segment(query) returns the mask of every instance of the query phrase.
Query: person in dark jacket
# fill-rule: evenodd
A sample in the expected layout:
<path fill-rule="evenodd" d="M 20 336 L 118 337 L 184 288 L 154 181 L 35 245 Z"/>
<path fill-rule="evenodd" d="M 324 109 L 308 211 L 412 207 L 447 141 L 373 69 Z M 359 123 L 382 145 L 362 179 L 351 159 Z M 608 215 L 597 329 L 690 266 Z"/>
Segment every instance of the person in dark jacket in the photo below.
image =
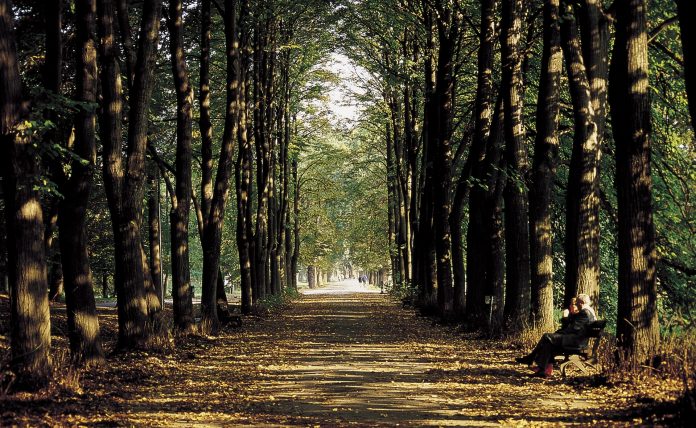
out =
<path fill-rule="evenodd" d="M 585 327 L 590 323 L 596 320 L 595 313 L 591 306 L 591 302 L 589 296 L 585 294 L 581 294 L 576 297 L 575 305 L 577 309 L 577 313 L 569 313 L 565 326 L 553 333 L 546 333 L 542 337 L 531 353 L 523 357 L 516 358 L 517 362 L 528 364 L 536 363 L 535 375 L 542 377 L 550 377 L 553 371 L 553 360 L 554 356 L 562 352 L 563 348 L 582 348 L 587 346 L 588 339 L 585 335 Z"/>

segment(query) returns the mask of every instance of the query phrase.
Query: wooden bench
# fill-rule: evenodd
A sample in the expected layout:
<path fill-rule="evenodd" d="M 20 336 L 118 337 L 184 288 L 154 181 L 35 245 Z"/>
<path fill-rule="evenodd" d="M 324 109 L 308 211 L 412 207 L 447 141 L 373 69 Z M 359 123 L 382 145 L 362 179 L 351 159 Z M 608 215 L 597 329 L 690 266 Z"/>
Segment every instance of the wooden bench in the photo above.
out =
<path fill-rule="evenodd" d="M 597 357 L 597 352 L 604 336 L 604 329 L 606 325 L 606 320 L 597 320 L 587 325 L 585 332 L 585 336 L 590 340 L 587 347 L 579 348 L 564 348 L 563 353 L 564 359 L 559 368 L 563 377 L 566 377 L 568 373 L 575 371 L 580 372 L 586 376 L 592 372 L 599 372 L 599 367 Z M 593 346 L 588 346 L 591 341 Z"/>

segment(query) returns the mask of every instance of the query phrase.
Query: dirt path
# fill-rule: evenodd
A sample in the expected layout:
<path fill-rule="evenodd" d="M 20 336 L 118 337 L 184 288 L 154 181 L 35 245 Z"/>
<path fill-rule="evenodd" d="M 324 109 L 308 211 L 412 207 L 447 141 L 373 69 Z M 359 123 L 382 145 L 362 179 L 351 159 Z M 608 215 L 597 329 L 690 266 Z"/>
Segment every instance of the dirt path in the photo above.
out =
<path fill-rule="evenodd" d="M 497 343 L 468 339 L 400 307 L 383 295 L 359 286 L 357 281 L 348 281 L 308 293 L 280 315 L 248 324 L 214 339 L 199 338 L 171 355 L 144 355 L 144 368 L 130 360 L 111 359 L 107 372 L 85 378 L 85 391 L 58 403 L 32 402 L 30 413 L 18 422 L 55 424 L 189 426 L 450 426 L 601 424 L 605 425 L 638 423 L 631 411 L 635 396 L 620 402 L 608 389 L 577 385 L 557 378 L 546 380 L 529 377 L 527 368 L 511 363 L 518 351 L 501 349 Z M 0 422 L 8 422 L 6 413 Z"/>

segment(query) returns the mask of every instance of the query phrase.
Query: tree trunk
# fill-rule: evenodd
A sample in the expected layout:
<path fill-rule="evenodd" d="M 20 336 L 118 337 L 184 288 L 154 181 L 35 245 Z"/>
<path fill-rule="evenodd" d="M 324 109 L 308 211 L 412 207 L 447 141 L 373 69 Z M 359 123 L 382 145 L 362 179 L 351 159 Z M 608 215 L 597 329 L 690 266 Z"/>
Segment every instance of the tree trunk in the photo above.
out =
<path fill-rule="evenodd" d="M 544 331 L 554 331 L 553 302 L 553 236 L 551 220 L 551 207 L 553 192 L 553 184 L 557 166 L 559 145 L 558 126 L 560 87 L 560 79 L 563 69 L 563 56 L 560 44 L 560 0 L 546 0 L 544 4 L 544 43 L 537 110 L 536 125 L 537 130 L 532 171 L 533 177 L 529 194 L 530 204 L 530 250 L 531 272 L 531 324 Z"/>
<path fill-rule="evenodd" d="M 224 19 L 226 40 L 227 62 L 227 96 L 225 122 L 223 137 L 210 212 L 205 224 L 203 274 L 203 288 L 201 304 L 202 324 L 203 331 L 213 331 L 217 330 L 219 322 L 217 311 L 217 286 L 220 267 L 220 256 L 225 207 L 227 199 L 233 159 L 232 158 L 238 130 L 239 88 L 239 49 L 237 33 L 237 10 L 238 0 L 226 0 L 225 5 L 225 14 Z"/>
<path fill-rule="evenodd" d="M 432 110 L 436 104 L 433 99 L 433 95 L 435 88 L 433 62 L 433 57 L 435 49 L 434 44 L 432 17 L 430 11 L 426 8 L 424 19 L 426 23 L 427 38 L 426 47 L 426 57 L 424 62 L 425 94 L 423 125 L 423 150 L 422 163 L 423 179 L 421 185 L 423 195 L 421 203 L 421 212 L 419 216 L 418 234 L 419 238 L 416 244 L 420 252 L 419 283 L 420 287 L 420 305 L 429 310 L 436 306 L 437 280 L 437 262 L 434 233 L 434 167 L 437 151 L 436 143 L 432 137 L 430 129 L 436 125 L 432 123 L 433 117 Z"/>
<path fill-rule="evenodd" d="M 147 318 L 143 292 L 141 287 L 131 290 L 125 290 L 123 286 L 124 264 L 120 262 L 119 257 L 123 256 L 123 240 L 120 225 L 122 214 L 122 198 L 125 171 L 122 159 L 121 139 L 122 135 L 122 95 L 121 76 L 117 56 L 118 48 L 115 44 L 114 15 L 113 1 L 98 0 L 99 30 L 101 41 L 101 88 L 102 100 L 100 120 L 101 139 L 103 148 L 103 172 L 106 194 L 112 221 L 112 229 L 114 237 L 115 257 L 115 266 L 114 284 L 116 293 L 119 324 L 119 336 L 124 346 L 130 341 L 142 343 L 145 335 L 144 330 Z M 134 305 L 128 304 L 132 298 Z"/>
<path fill-rule="evenodd" d="M 190 84 L 184 49 L 184 26 L 182 8 L 182 0 L 170 0 L 168 23 L 170 35 L 170 48 L 172 72 L 177 101 L 176 154 L 175 166 L 176 170 L 175 198 L 172 198 L 171 227 L 171 250 L 172 288 L 174 323 L 179 331 L 191 331 L 194 323 L 191 296 L 190 264 L 189 259 L 189 217 L 192 192 L 191 168 L 192 160 L 192 123 L 193 91 Z M 202 129 L 203 139 L 207 138 L 207 130 Z M 206 195 L 202 194 L 202 203 L 206 203 Z M 201 124 L 205 120 L 202 113 Z"/>
<path fill-rule="evenodd" d="M 51 247 L 47 246 L 46 249 L 47 253 L 48 265 L 49 296 L 49 301 L 55 301 L 60 296 L 64 294 L 64 278 L 60 250 L 54 250 L 49 253 Z"/>
<path fill-rule="evenodd" d="M 451 260 L 451 233 L 449 220 L 451 209 L 451 199 L 450 195 L 452 168 L 452 121 L 454 112 L 453 103 L 455 89 L 454 68 L 454 61 L 459 35 L 459 23 L 457 14 L 446 6 L 442 7 L 438 6 L 435 21 L 438 34 L 439 45 L 435 78 L 435 91 L 430 100 L 433 105 L 429 107 L 431 116 L 429 124 L 430 144 L 434 144 L 434 169 L 433 173 L 434 207 L 435 243 L 437 262 L 437 294 L 439 311 L 443 314 L 451 312 L 453 292 Z"/>
<path fill-rule="evenodd" d="M 646 362 L 656 354 L 659 343 L 659 329 L 657 315 L 657 299 L 655 275 L 655 249 L 652 213 L 650 162 L 650 101 L 648 89 L 648 47 L 646 27 L 647 8 L 644 0 L 628 0 L 617 3 L 616 16 L 616 38 L 612 59 L 609 90 L 612 126 L 616 143 L 616 183 L 618 210 L 619 291 L 617 321 L 617 338 L 627 361 L 635 367 Z"/>
<path fill-rule="evenodd" d="M 252 220 L 248 216 L 251 193 L 251 149 L 247 132 L 247 117 L 246 96 L 242 94 L 240 106 L 240 117 L 238 142 L 239 146 L 235 174 L 237 202 L 237 215 L 236 234 L 240 265 L 241 311 L 245 314 L 249 313 L 253 304 L 252 281 L 251 271 L 252 267 L 250 242 L 251 236 L 247 233 L 251 228 L 249 222 Z M 246 94 L 246 67 L 242 66 L 243 76 L 240 80 L 242 86 L 239 93 Z"/>
<path fill-rule="evenodd" d="M 496 0 L 480 0 L 482 16 L 479 33 L 478 68 L 476 96 L 474 114 L 475 126 L 473 139 L 466 165 L 458 184 L 453 205 L 452 223 L 453 236 L 453 260 L 455 287 L 455 311 L 462 313 L 463 307 L 457 307 L 459 300 L 456 295 L 462 293 L 466 283 L 467 285 L 466 298 L 467 316 L 471 321 L 483 315 L 470 316 L 483 307 L 483 291 L 485 272 L 484 258 L 486 251 L 482 248 L 485 238 L 483 210 L 483 204 L 485 200 L 485 187 L 478 184 L 471 186 L 467 183 L 471 176 L 477 183 L 485 179 L 484 173 L 486 149 L 491 125 L 492 111 L 493 83 L 492 76 L 493 70 L 495 35 L 495 12 Z M 454 253 L 461 251 L 454 242 L 461 240 L 460 232 L 453 227 L 461 222 L 465 200 L 465 192 L 469 187 L 469 221 L 466 235 L 467 243 L 466 260 L 467 281 L 464 274 L 464 258 Z"/>
<path fill-rule="evenodd" d="M 102 298 L 106 298 L 105 299 L 109 297 L 108 290 L 108 275 L 106 270 L 105 269 L 102 273 Z"/>
<path fill-rule="evenodd" d="M 308 288 L 313 289 L 317 287 L 315 273 L 316 269 L 313 265 L 309 265 L 307 268 Z"/>
<path fill-rule="evenodd" d="M 118 347 L 122 349 L 142 348 L 152 332 L 148 324 L 148 314 L 157 312 L 156 299 L 148 298 L 150 293 L 146 289 L 146 284 L 151 283 L 149 268 L 142 244 L 140 229 L 142 222 L 141 208 L 145 186 L 145 152 L 147 145 L 147 119 L 151 94 L 159 24 L 160 0 L 144 0 L 138 51 L 130 98 L 127 162 L 124 168 L 121 150 L 121 83 L 117 57 L 117 48 L 114 44 L 114 18 L 113 1 L 99 0 L 100 16 L 100 34 L 102 38 L 102 120 L 101 125 L 104 160 L 104 181 L 113 224 L 116 259 L 116 284 L 119 321 L 119 334 Z"/>
<path fill-rule="evenodd" d="M 300 188 L 298 174 L 298 164 L 296 156 L 292 161 L 292 173 L 294 186 L 293 207 L 293 239 L 294 247 L 291 262 L 291 272 L 293 279 L 293 285 L 296 290 L 297 288 L 297 279 L 300 244 L 299 204 Z"/>
<path fill-rule="evenodd" d="M 55 95 L 61 95 L 63 59 L 62 15 L 63 0 L 45 2 L 43 11 L 46 25 L 45 32 L 45 39 L 46 51 L 43 72 L 43 79 L 44 87 Z M 60 203 L 58 197 L 50 196 L 45 199 L 44 206 L 45 237 L 46 255 L 48 262 L 49 300 L 52 301 L 64 293 L 64 286 L 62 267 L 60 257 L 60 251 L 54 247 L 54 234 L 56 230 Z M 63 184 L 63 172 L 57 173 L 55 171 L 63 166 L 57 162 L 45 159 L 44 164 L 55 182 Z M 50 145 L 55 143 L 59 144 L 64 143 L 64 132 L 53 129 L 44 134 L 45 144 Z M 48 110 L 44 114 L 50 120 L 57 122 L 57 116 L 54 111 Z"/>
<path fill-rule="evenodd" d="M 152 164 L 149 170 L 148 179 L 148 206 L 149 234 L 150 254 L 149 263 L 151 267 L 153 287 L 161 305 L 163 305 L 162 272 L 161 259 L 161 229 L 159 171 L 156 165 Z"/>
<path fill-rule="evenodd" d="M 522 65 L 523 56 L 520 46 L 520 39 L 524 2 L 520 0 L 502 0 L 502 27 L 501 31 L 503 91 L 505 142 L 505 156 L 509 173 L 505 196 L 506 285 L 505 316 L 513 326 L 522 327 L 528 316 L 530 300 L 529 229 L 525 178 L 527 170 L 527 156 L 524 144 L 524 132 L 522 118 L 522 88 L 523 84 Z"/>
<path fill-rule="evenodd" d="M 210 206 L 213 195 L 213 131 L 211 122 L 210 103 L 211 105 L 210 82 L 210 52 L 211 30 L 211 0 L 201 0 L 201 28 L 200 51 L 199 90 L 199 111 L 200 109 L 199 127 L 201 138 L 201 208 L 204 219 L 208 218 L 210 211 Z"/>
<path fill-rule="evenodd" d="M 597 127 L 595 123 L 590 86 L 580 48 L 580 40 L 571 7 L 564 7 L 564 15 L 561 26 L 562 41 L 568 75 L 574 114 L 574 137 L 568 181 L 566 213 L 566 277 L 564 306 L 569 306 L 571 298 L 580 293 L 589 294 L 596 303 L 599 292 L 599 180 L 598 167 L 600 148 L 597 137 Z"/>
<path fill-rule="evenodd" d="M 43 241 L 44 228 L 39 193 L 34 186 L 39 174 L 36 156 L 28 136 L 23 135 L 21 123 L 26 112 L 22 111 L 21 83 L 13 32 L 12 4 L 7 0 L 0 0 L 0 54 L 4 60 L 0 62 L 0 154 L 3 161 L 3 189 L 7 227 L 8 276 L 11 290 L 10 297 L 10 327 L 11 369 L 17 376 L 15 386 L 19 388 L 36 389 L 43 387 L 48 382 L 51 370 L 49 355 L 50 347 L 50 321 L 47 291 L 46 264 Z"/>
<path fill-rule="evenodd" d="M 59 236 L 64 281 L 71 357 L 74 363 L 88 365 L 101 362 L 103 359 L 93 287 L 93 279 L 88 256 L 88 241 L 86 229 L 86 212 L 89 199 L 93 168 L 96 162 L 95 115 L 93 111 L 80 111 L 76 117 L 74 149 L 74 153 L 88 164 L 73 160 L 71 167 L 71 175 L 63 192 L 64 198 L 61 202 L 59 218 Z M 96 27 L 96 0 L 81 0 L 76 3 L 76 30 L 77 36 L 76 63 L 76 93 L 78 101 L 86 103 L 95 103 L 97 94 Z"/>

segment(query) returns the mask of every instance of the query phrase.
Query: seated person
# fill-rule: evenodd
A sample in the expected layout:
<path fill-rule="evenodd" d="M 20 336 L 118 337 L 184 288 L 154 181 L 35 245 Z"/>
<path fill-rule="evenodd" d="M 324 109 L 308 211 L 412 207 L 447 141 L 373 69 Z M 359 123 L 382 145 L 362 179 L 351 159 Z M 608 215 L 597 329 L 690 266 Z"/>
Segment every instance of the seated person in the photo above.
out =
<path fill-rule="evenodd" d="M 561 321 L 560 319 L 561 325 L 561 329 L 567 327 L 571 320 L 571 316 L 572 316 L 578 313 L 576 302 L 576 297 L 572 297 L 570 303 L 569 307 L 563 311 Z"/>
<path fill-rule="evenodd" d="M 591 306 L 591 300 L 587 294 L 579 294 L 575 300 L 576 314 L 569 311 L 567 324 L 562 328 L 553 333 L 545 333 L 530 354 L 520 358 L 516 358 L 517 362 L 529 364 L 536 363 L 535 376 L 546 377 L 551 375 L 553 371 L 553 360 L 554 356 L 562 352 L 563 348 L 581 348 L 587 345 L 587 339 L 584 334 L 585 327 L 591 322 L 596 320 L 595 312 Z"/>

